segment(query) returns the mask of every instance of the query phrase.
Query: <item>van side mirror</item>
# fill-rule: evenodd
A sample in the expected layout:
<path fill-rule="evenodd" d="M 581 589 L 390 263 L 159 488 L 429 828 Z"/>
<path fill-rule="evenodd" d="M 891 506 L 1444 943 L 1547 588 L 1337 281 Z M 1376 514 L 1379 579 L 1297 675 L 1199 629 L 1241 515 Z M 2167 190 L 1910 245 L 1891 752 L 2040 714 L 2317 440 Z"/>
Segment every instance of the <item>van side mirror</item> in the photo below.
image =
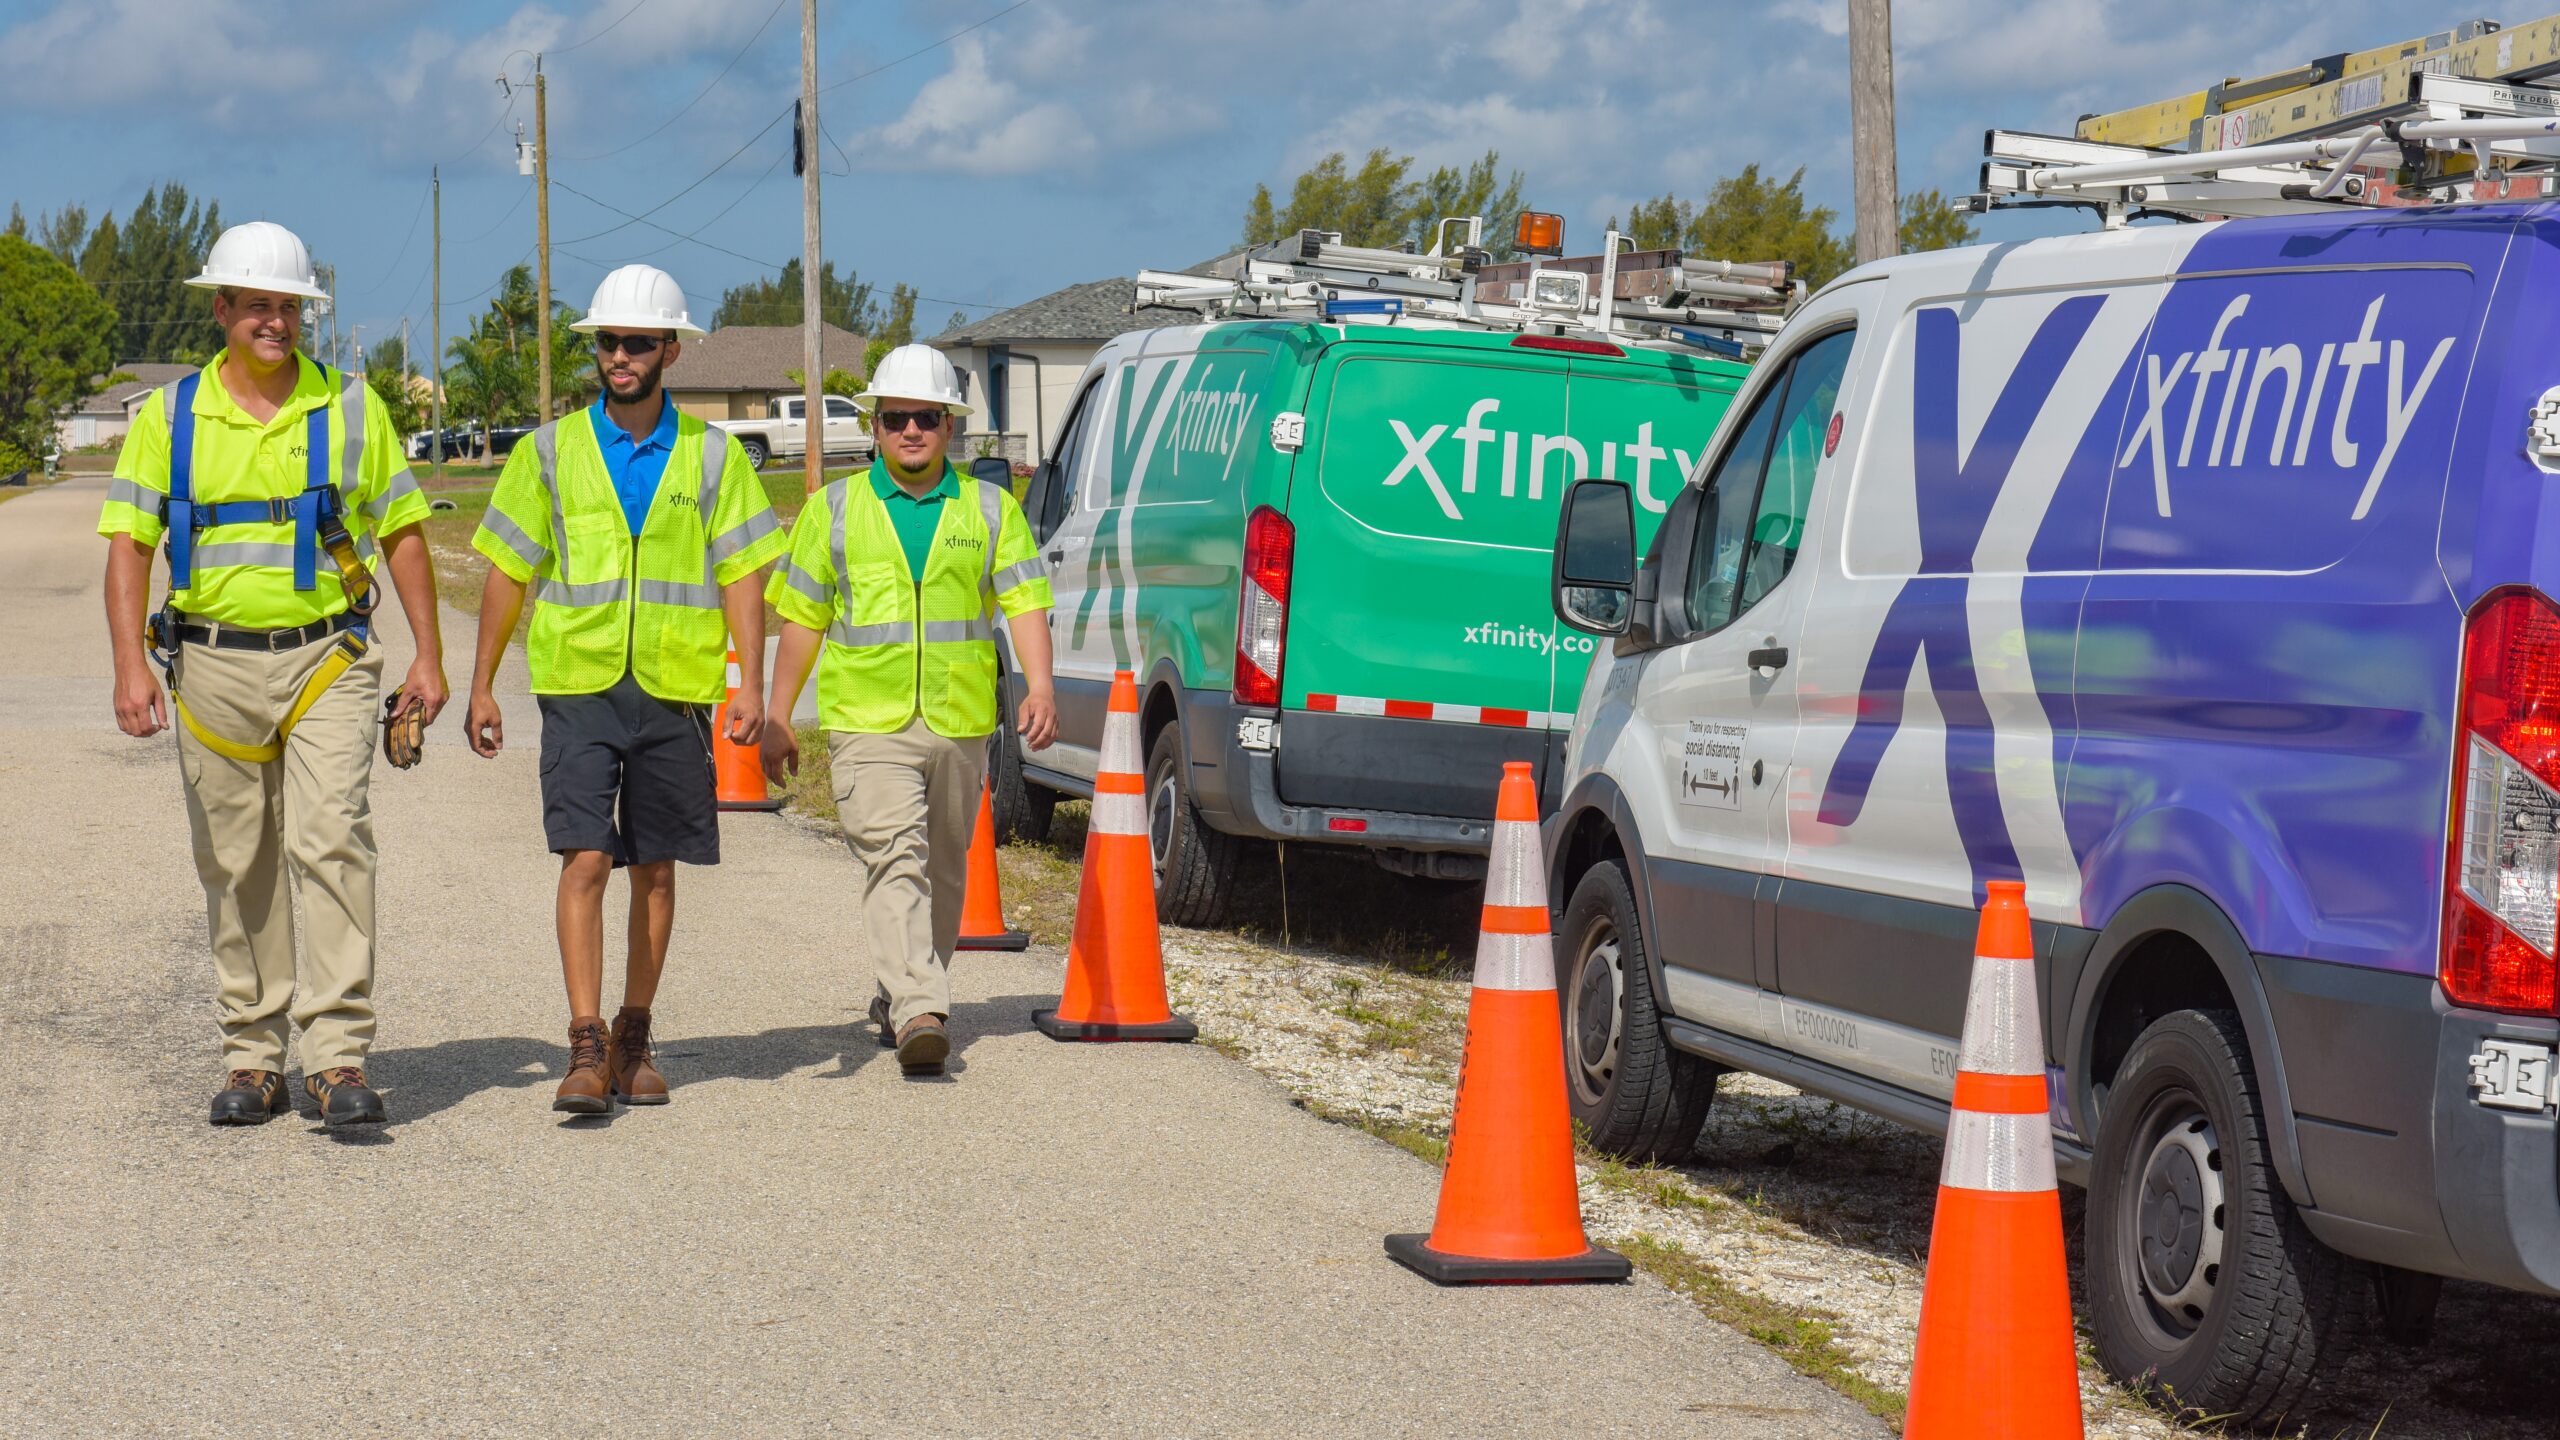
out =
<path fill-rule="evenodd" d="M 1566 493 L 1559 518 L 1552 573 L 1552 603 L 1558 617 L 1573 628 L 1597 635 L 1624 634 L 1632 620 L 1636 567 L 1632 494 L 1626 482 L 1588 477 L 1575 482 Z"/>
<path fill-rule="evenodd" d="M 1013 482 L 1011 461 L 1000 455 L 986 455 L 973 458 L 967 466 L 970 477 L 982 483 L 991 484 L 1011 495 Z"/>

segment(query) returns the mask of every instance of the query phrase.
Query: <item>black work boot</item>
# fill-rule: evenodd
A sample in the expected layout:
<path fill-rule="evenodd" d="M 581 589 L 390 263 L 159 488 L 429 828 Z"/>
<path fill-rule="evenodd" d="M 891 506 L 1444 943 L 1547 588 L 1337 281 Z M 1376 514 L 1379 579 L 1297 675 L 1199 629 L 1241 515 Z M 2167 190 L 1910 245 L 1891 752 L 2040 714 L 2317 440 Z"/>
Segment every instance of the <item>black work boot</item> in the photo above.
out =
<path fill-rule="evenodd" d="M 387 1117 L 380 1094 L 368 1087 L 363 1070 L 352 1066 L 333 1067 L 317 1076 L 306 1076 L 306 1090 L 319 1104 L 324 1125 L 333 1128 L 350 1125 L 381 1124 Z"/>
<path fill-rule="evenodd" d="M 211 1102 L 210 1123 L 217 1126 L 260 1124 L 289 1108 L 283 1076 L 280 1072 L 238 1068 L 230 1072 L 225 1087 L 216 1093 Z"/>

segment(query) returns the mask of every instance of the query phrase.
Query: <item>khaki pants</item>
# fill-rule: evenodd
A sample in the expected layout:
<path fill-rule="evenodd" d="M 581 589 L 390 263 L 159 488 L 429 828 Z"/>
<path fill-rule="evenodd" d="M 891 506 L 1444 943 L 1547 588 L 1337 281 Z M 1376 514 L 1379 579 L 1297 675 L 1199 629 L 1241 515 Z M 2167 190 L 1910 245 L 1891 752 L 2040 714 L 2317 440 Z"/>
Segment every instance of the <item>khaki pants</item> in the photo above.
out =
<path fill-rule="evenodd" d="M 879 993 L 886 998 L 893 1028 L 923 1014 L 950 1014 L 948 967 L 959 933 L 968 861 L 986 763 L 986 737 L 956 740 L 937 735 L 919 719 L 894 734 L 828 732 L 834 796 L 848 845 L 863 869 L 861 905 Z"/>
<path fill-rule="evenodd" d="M 298 723 L 280 759 L 262 764 L 226 759 L 179 726 L 180 760 L 197 866 L 205 892 L 226 1068 L 283 1071 L 288 1015 L 301 1029 L 304 1073 L 362 1064 L 373 1035 L 377 853 L 369 804 L 369 781 L 378 721 L 383 656 L 377 647 L 338 678 Z M 212 733 L 236 744 L 267 744 L 308 677 L 336 642 L 334 636 L 278 655 L 186 645 L 178 664 L 178 686 L 189 712 Z M 298 991 L 293 908 L 287 868 L 298 882 L 309 931 Z"/>

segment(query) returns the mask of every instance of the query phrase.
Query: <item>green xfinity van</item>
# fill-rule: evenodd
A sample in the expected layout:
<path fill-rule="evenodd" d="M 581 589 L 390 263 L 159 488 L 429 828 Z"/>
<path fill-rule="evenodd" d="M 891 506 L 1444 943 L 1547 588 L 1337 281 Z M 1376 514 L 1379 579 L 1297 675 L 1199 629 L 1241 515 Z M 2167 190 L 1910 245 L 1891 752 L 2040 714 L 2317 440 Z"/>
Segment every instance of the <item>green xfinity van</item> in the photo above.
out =
<path fill-rule="evenodd" d="M 1455 879 L 1481 874 L 1503 762 L 1529 761 L 1548 789 L 1596 642 L 1557 623 L 1548 596 L 1557 513 L 1568 485 L 1586 474 L 1629 482 L 1644 538 L 1682 486 L 1745 373 L 1744 365 L 1694 348 L 1618 343 L 1586 329 L 1436 323 L 1379 300 L 1368 314 L 1226 321 L 1129 333 L 1108 344 L 1084 373 L 1050 458 L 1032 477 L 1024 504 L 1052 573 L 1060 741 L 1035 756 L 1008 729 L 997 739 L 994 771 L 1000 832 L 1041 839 L 1058 797 L 1091 795 L 1113 671 L 1137 676 L 1160 915 L 1171 923 L 1216 924 L 1245 843 L 1264 839 L 1359 846 L 1396 871 Z"/>

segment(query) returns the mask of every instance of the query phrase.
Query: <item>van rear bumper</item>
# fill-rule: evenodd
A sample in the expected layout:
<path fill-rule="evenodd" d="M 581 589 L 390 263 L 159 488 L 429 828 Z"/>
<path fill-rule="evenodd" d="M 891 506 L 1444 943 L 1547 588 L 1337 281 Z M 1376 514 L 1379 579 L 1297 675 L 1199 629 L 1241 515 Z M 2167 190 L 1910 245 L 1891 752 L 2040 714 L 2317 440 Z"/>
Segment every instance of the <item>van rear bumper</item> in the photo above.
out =
<path fill-rule="evenodd" d="M 2560 1021 L 2501 1015 L 2449 1005 L 2432 977 L 2262 956 L 2258 960 L 2286 1074 L 2309 1205 L 2300 1212 L 2315 1236 L 2337 1251 L 2371 1261 L 2534 1293 L 2560 1294 L 2560 1123 L 2549 1104 L 2531 1112 L 2481 1105 L 2471 1084 L 2471 1059 L 2492 1039 L 2560 1048 Z"/>
<path fill-rule="evenodd" d="M 1277 840 L 1305 841 L 1430 853 L 1483 854 L 1490 849 L 1490 820 L 1341 805 L 1292 805 L 1279 796 L 1279 755 L 1291 726 L 1300 725 L 1304 713 L 1238 706 L 1227 691 L 1184 691 L 1182 716 L 1196 802 L 1209 825 L 1223 832 Z M 1347 745 L 1373 754 L 1381 789 L 1392 788 L 1391 776 L 1412 765 L 1410 739 L 1397 733 L 1414 722 L 1327 715 L 1329 748 Z M 1241 740 L 1239 721 L 1249 718 L 1274 719 L 1277 738 L 1273 750 L 1246 749 Z"/>

